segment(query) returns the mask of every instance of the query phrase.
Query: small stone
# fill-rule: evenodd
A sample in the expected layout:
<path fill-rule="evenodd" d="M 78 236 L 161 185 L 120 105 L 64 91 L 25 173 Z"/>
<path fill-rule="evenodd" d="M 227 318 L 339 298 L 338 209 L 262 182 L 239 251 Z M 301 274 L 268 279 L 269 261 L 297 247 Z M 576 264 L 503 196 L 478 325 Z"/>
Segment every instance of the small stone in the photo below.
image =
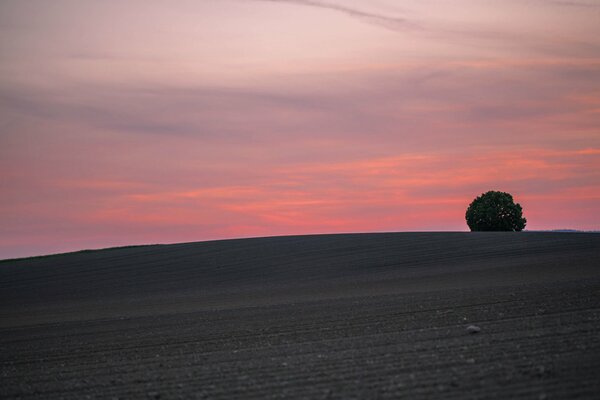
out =
<path fill-rule="evenodd" d="M 538 369 L 539 374 L 542 375 L 546 372 L 546 370 L 544 366 L 539 366 Z"/>
<path fill-rule="evenodd" d="M 468 333 L 473 334 L 479 333 L 481 330 L 481 328 L 475 325 L 469 325 L 466 329 Z"/>

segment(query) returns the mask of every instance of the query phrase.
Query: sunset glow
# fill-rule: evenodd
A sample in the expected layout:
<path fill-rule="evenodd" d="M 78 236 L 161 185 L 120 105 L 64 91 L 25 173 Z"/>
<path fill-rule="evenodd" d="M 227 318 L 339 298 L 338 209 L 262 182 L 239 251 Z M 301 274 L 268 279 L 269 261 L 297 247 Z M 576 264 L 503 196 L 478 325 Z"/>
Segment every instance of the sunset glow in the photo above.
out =
<path fill-rule="evenodd" d="M 0 259 L 90 248 L 149 243 L 165 243 L 254 236 L 343 232 L 468 230 L 463 214 L 471 199 L 488 190 L 508 191 L 523 207 L 528 230 L 563 229 L 600 230 L 600 3 L 596 1 L 509 0 L 498 2 L 468 0 L 378 1 L 325 0 L 76 1 L 51 1 L 2 1 L 0 14 Z"/>

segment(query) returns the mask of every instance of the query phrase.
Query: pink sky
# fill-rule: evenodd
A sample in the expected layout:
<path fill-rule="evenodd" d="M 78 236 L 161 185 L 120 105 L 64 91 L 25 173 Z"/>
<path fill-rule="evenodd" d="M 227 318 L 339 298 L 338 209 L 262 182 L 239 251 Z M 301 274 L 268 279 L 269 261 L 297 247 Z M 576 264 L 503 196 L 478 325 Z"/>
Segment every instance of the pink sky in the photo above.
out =
<path fill-rule="evenodd" d="M 523 207 L 528 229 L 600 230 L 600 1 L 505 0 L 501 2 L 473 0 L 371 1 L 331 0 L 61 1 L 2 1 L 0 9 L 0 258 L 5 258 L 120 245 L 190 241 L 266 235 L 343 232 L 468 230 L 463 215 L 471 199 L 487 190 L 509 191 Z"/>

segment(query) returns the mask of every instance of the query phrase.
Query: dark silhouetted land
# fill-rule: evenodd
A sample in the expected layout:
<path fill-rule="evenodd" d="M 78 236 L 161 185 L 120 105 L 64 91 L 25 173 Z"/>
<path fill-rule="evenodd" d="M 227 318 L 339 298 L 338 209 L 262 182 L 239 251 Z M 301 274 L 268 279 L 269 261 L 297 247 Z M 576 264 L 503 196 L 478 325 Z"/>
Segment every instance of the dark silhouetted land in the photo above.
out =
<path fill-rule="evenodd" d="M 330 235 L 263 238 L 110 249 L 0 262 L 0 398 L 7 398 L 283 398 L 525 398 L 530 399 L 598 398 L 600 391 L 600 233 L 406 233 Z M 480 333 L 468 333 L 470 324 L 480 328 Z"/>

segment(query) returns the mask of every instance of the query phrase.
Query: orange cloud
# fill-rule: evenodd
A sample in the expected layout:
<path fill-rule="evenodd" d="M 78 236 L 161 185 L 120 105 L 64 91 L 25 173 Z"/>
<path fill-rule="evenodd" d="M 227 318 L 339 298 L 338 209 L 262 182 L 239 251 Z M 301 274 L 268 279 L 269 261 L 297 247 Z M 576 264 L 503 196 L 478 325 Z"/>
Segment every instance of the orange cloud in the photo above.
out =
<path fill-rule="evenodd" d="M 129 193 L 116 200 L 113 208 L 99 211 L 88 218 L 92 221 L 121 221 L 154 225 L 221 226 L 220 232 L 235 233 L 235 227 L 240 225 L 239 235 L 266 234 L 270 232 L 315 232 L 339 229 L 356 231 L 371 230 L 414 230 L 429 226 L 446 226 L 462 230 L 464 209 L 473 196 L 490 189 L 507 190 L 526 203 L 533 215 L 552 221 L 552 212 L 543 201 L 551 201 L 563 208 L 571 201 L 587 201 L 600 197 L 600 189 L 596 183 L 600 169 L 600 152 L 592 148 L 576 150 L 557 150 L 539 149 L 500 151 L 491 149 L 470 153 L 435 153 L 409 154 L 360 160 L 353 162 L 295 164 L 272 172 L 266 180 L 242 185 L 205 188 L 189 188 L 168 192 Z M 578 180 L 577 187 L 564 189 L 570 180 Z M 531 227 L 546 227 L 530 218 Z"/>

